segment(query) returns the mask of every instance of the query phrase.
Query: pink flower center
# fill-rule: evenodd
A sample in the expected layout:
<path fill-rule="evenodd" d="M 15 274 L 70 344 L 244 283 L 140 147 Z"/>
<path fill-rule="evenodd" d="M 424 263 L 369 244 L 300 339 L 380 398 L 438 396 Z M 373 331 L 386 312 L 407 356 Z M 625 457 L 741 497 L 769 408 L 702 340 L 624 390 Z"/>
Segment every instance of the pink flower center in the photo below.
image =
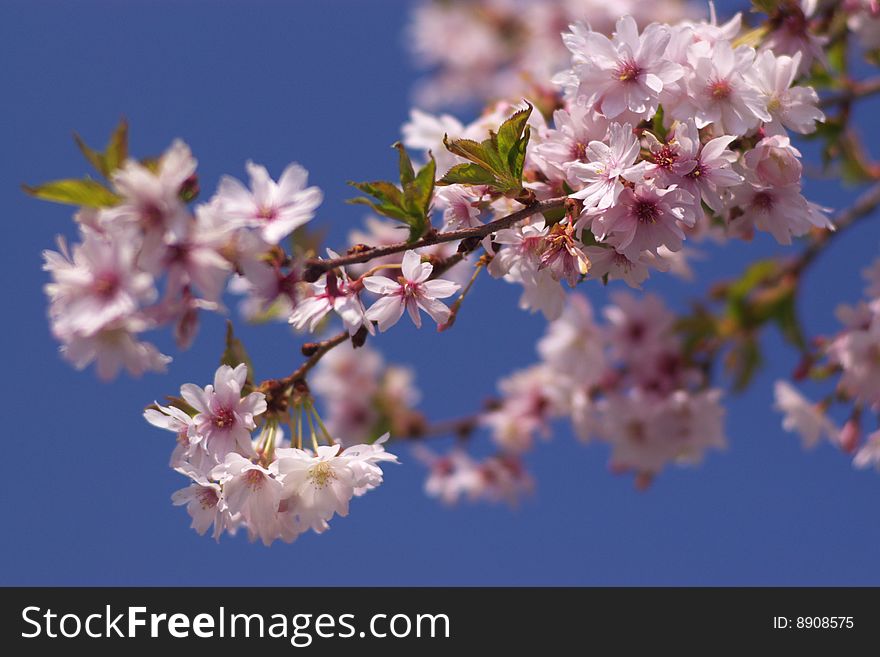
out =
<path fill-rule="evenodd" d="M 652 152 L 652 157 L 655 164 L 666 170 L 671 169 L 672 165 L 678 160 L 678 154 L 676 149 L 672 146 L 668 144 L 663 144 L 659 150 Z"/>
<path fill-rule="evenodd" d="M 261 207 L 256 214 L 257 218 L 270 222 L 276 219 L 278 215 L 278 211 L 277 208 L 271 207 Z"/>
<path fill-rule="evenodd" d="M 265 475 L 260 470 L 252 469 L 245 473 L 244 478 L 247 486 L 254 492 L 260 490 L 263 486 Z"/>
<path fill-rule="evenodd" d="M 419 295 L 420 289 L 420 284 L 404 279 L 402 283 L 402 287 L 403 295 L 409 297 L 414 297 Z"/>
<path fill-rule="evenodd" d="M 572 148 L 571 155 L 572 159 L 584 162 L 586 161 L 586 154 L 587 148 L 586 144 L 581 142 L 577 142 Z"/>
<path fill-rule="evenodd" d="M 633 343 L 637 343 L 641 342 L 646 332 L 646 327 L 640 322 L 634 322 L 630 323 L 626 331 L 627 338 Z"/>
<path fill-rule="evenodd" d="M 203 510 L 214 508 L 218 504 L 219 498 L 216 492 L 213 488 L 208 488 L 204 488 L 198 493 L 197 498 Z"/>
<path fill-rule="evenodd" d="M 733 90 L 729 81 L 725 79 L 718 80 L 711 80 L 708 87 L 710 97 L 716 100 L 723 100 L 729 98 Z"/>
<path fill-rule="evenodd" d="M 112 297 L 117 291 L 119 287 L 119 278 L 115 272 L 105 272 L 98 275 L 93 282 L 93 290 L 95 294 L 101 297 L 106 298 Z"/>
<path fill-rule="evenodd" d="M 227 428 L 233 425 L 235 421 L 234 415 L 231 409 L 227 408 L 221 408 L 214 413 L 212 421 L 215 426 L 220 429 Z"/>
<path fill-rule="evenodd" d="M 636 216 L 639 222 L 643 224 L 650 224 L 656 222 L 660 214 L 656 202 L 649 200 L 641 200 L 636 203 L 634 210 Z"/>
<path fill-rule="evenodd" d="M 753 207 L 764 212 L 770 212 L 772 209 L 774 204 L 772 196 L 766 192 L 762 191 L 755 194 L 752 201 Z"/>
<path fill-rule="evenodd" d="M 627 424 L 626 429 L 628 436 L 632 442 L 642 444 L 646 442 L 646 427 L 640 420 L 632 420 Z"/>
<path fill-rule="evenodd" d="M 632 60 L 626 60 L 621 62 L 620 62 L 614 74 L 617 79 L 622 82 L 630 82 L 637 79 L 643 72 L 643 69 L 637 63 Z"/>
<path fill-rule="evenodd" d="M 696 180 L 708 173 L 708 168 L 703 165 L 703 164 L 698 162 L 692 171 L 686 174 L 685 178 L 688 178 Z"/>
<path fill-rule="evenodd" d="M 321 489 L 325 488 L 331 481 L 337 478 L 336 474 L 333 470 L 329 462 L 323 461 L 311 467 L 308 472 L 308 478 L 316 488 Z"/>
<path fill-rule="evenodd" d="M 162 225 L 163 221 L 163 212 L 155 203 L 149 202 L 141 207 L 141 214 L 143 223 L 148 227 L 157 227 Z"/>

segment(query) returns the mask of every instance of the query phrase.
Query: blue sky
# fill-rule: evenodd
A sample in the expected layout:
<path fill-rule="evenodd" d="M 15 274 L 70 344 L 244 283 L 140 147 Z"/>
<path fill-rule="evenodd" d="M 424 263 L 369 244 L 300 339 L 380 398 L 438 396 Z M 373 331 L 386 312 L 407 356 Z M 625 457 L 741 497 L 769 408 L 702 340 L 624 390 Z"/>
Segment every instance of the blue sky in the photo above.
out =
<path fill-rule="evenodd" d="M 876 508 L 880 476 L 854 470 L 847 458 L 827 446 L 805 454 L 772 410 L 772 382 L 792 370 L 797 357 L 772 333 L 766 337 L 768 364 L 745 395 L 727 400 L 729 450 L 712 454 L 700 468 L 668 470 L 645 494 L 607 472 L 605 447 L 579 445 L 565 426 L 528 458 L 539 490 L 518 509 L 465 505 L 449 510 L 422 495 L 424 472 L 405 451 L 380 489 L 353 503 L 350 517 L 334 521 L 331 532 L 267 549 L 239 537 L 217 544 L 192 532 L 185 512 L 171 506 L 169 496 L 184 480 L 166 467 L 172 441 L 139 418 L 144 405 L 189 381 L 206 383 L 217 364 L 224 319 L 209 317 L 193 350 L 175 355 L 167 375 L 104 384 L 63 364 L 47 328 L 40 255 L 58 233 L 74 234 L 69 209 L 25 199 L 17 185 L 86 172 L 70 137 L 72 130 L 100 144 L 121 115 L 130 119 L 134 154 L 157 154 L 177 136 L 187 140 L 200 160 L 202 190 L 211 191 L 222 172 L 243 176 L 244 161 L 253 158 L 277 174 L 291 159 L 301 162 L 327 194 L 317 222 L 330 228 L 329 244 L 338 244 L 363 217 L 363 208 L 345 205 L 347 181 L 394 174 L 392 144 L 408 112 L 408 92 L 416 75 L 401 42 L 408 3 L 329 0 L 319 2 L 65 2 L 6 0 L 0 7 L 0 135 L 0 204 L 5 232 L 0 248 L 7 299 L 0 330 L 4 366 L 2 420 L 5 452 L 0 494 L 8 509 L 5 536 L 0 545 L 0 584 L 406 585 L 414 584 L 880 584 L 876 555 L 880 529 Z M 374 343 L 389 360 L 416 366 L 428 416 L 440 418 L 468 413 L 493 391 L 498 377 L 534 361 L 534 343 L 545 327 L 541 319 L 516 310 L 517 289 L 490 279 L 480 280 L 452 331 L 442 334 L 403 326 Z M 875 217 L 838 241 L 809 274 L 800 312 L 811 333 L 834 331 L 833 306 L 860 297 L 860 268 L 878 254 L 880 224 Z M 750 257 L 784 252 L 763 235 L 753 242 L 710 253 L 690 286 L 657 274 L 646 286 L 680 308 L 718 277 L 735 274 Z M 281 325 L 241 329 L 261 378 L 284 374 L 296 366 L 298 341 Z M 856 193 L 825 182 L 809 182 L 806 194 L 829 206 L 844 207 Z M 601 307 L 609 290 L 589 284 L 581 288 Z M 878 143 L 880 128 L 866 125 L 865 143 Z M 879 108 L 875 102 L 861 111 L 864 118 Z M 173 349 L 164 335 L 159 346 Z"/>

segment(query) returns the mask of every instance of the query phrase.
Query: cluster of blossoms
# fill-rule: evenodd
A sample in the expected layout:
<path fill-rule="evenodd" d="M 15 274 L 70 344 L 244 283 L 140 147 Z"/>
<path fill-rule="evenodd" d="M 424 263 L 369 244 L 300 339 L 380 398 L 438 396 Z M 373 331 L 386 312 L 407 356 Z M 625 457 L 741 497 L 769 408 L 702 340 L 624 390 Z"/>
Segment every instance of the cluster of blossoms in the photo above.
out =
<path fill-rule="evenodd" d="M 836 314 L 843 327 L 836 336 L 817 339 L 818 353 L 810 355 L 796 373 L 796 378 L 836 379 L 836 389 L 818 403 L 809 402 L 792 384 L 781 380 L 775 383 L 776 408 L 784 414 L 783 427 L 799 435 L 805 448 L 813 448 L 825 440 L 847 453 L 854 454 L 854 465 L 860 468 L 874 466 L 880 469 L 880 429 L 873 430 L 862 443 L 864 416 L 867 411 L 876 412 L 880 409 L 880 259 L 863 272 L 868 284 L 865 290 L 866 299 L 854 306 L 842 305 L 837 308 Z M 841 428 L 831 416 L 835 403 L 849 409 L 849 416 Z"/>
<path fill-rule="evenodd" d="M 53 335 L 62 343 L 61 353 L 80 370 L 94 361 L 100 378 L 113 379 L 123 367 L 135 377 L 147 371 L 163 371 L 170 358 L 160 353 L 153 344 L 140 340 L 139 333 L 170 323 L 179 347 L 189 347 L 197 331 L 199 310 L 223 310 L 221 297 L 234 271 L 249 282 L 261 304 L 272 304 L 280 297 L 291 300 L 294 290 L 289 273 L 281 272 L 281 264 L 286 258 L 276 245 L 297 228 L 311 219 L 323 196 L 316 187 L 307 187 L 307 172 L 297 164 L 289 165 L 276 184 L 263 167 L 249 163 L 251 190 L 232 178 L 224 178 L 215 197 L 191 210 L 187 204 L 197 195 L 196 161 L 187 146 L 178 140 L 154 164 L 129 159 L 110 175 L 114 202 L 102 208 L 83 208 L 75 215 L 81 241 L 70 247 L 59 237 L 59 251 L 45 251 L 45 268 L 53 280 L 46 286 Z M 158 285 L 164 278 L 164 290 L 159 295 Z"/>
<path fill-rule="evenodd" d="M 581 440 L 608 443 L 612 472 L 633 474 L 642 488 L 668 465 L 700 463 L 708 450 L 726 446 L 720 394 L 658 297 L 614 293 L 599 322 L 586 298 L 566 291 L 586 279 L 640 286 L 652 270 L 689 273 L 687 240 L 751 239 L 760 230 L 786 246 L 796 237 L 833 228 L 826 211 L 803 197 L 801 156 L 789 134 L 810 135 L 825 118 L 807 75 L 828 65 L 823 52 L 834 7 L 818 0 L 778 0 L 762 28 L 745 31 L 739 14 L 726 23 L 696 20 L 685 2 L 471 0 L 422 4 L 409 31 L 417 52 L 439 72 L 421 92 L 424 105 L 499 97 L 472 123 L 415 109 L 402 129 L 403 145 L 424 155 L 417 176 L 405 148 L 400 146 L 400 186 L 382 181 L 354 185 L 379 200 L 359 199 L 394 221 L 368 217 L 366 229 L 351 232 L 348 252 L 320 259 L 303 228 L 323 200 L 301 166 L 291 163 L 275 181 L 264 167 L 248 162 L 249 185 L 223 176 L 213 197 L 199 205 L 195 158 L 179 140 L 157 160 L 141 161 L 84 151 L 109 182 L 76 215 L 80 242 L 44 253 L 52 330 L 65 358 L 81 369 L 94 362 L 102 379 L 164 369 L 170 358 L 139 336 L 150 329 L 171 324 L 179 347 L 187 348 L 196 334 L 200 310 L 224 312 L 224 291 L 241 294 L 241 312 L 251 320 L 283 319 L 298 331 L 320 334 L 334 316 L 346 330 L 333 338 L 303 345 L 308 360 L 293 375 L 254 386 L 245 365 L 221 366 L 209 386 L 183 385 L 180 398 L 145 410 L 146 420 L 178 437 L 170 465 L 190 481 L 172 500 L 186 507 L 199 534 L 245 531 L 251 540 L 290 542 L 309 529 L 322 533 L 335 515 L 347 516 L 349 501 L 382 483 L 381 463 L 398 461 L 383 446 L 389 436 L 423 438 L 434 430 L 414 408 L 419 398 L 410 369 L 388 365 L 364 341 L 407 317 L 419 328 L 426 314 L 441 331 L 449 326 L 481 269 L 522 287 L 521 308 L 542 313 L 551 322 L 538 347 L 540 362 L 501 381 L 499 401 L 449 430 L 463 439 L 443 455 L 418 444 L 413 453 L 430 469 L 425 492 L 447 503 L 481 499 L 514 503 L 535 486 L 522 461 L 538 437 L 549 438 L 552 422 L 567 416 Z M 869 270 L 869 302 L 838 310 L 845 330 L 819 345 L 800 370 L 821 377 L 840 374 L 835 392 L 815 406 L 784 381 L 775 390 L 786 429 L 798 431 L 809 446 L 824 437 L 854 455 L 857 466 L 880 465 L 880 429 L 861 445 L 861 413 L 880 408 L 880 266 Z M 867 50 L 880 47 L 880 10 L 875 0 L 845 0 L 840 29 L 854 31 Z M 466 451 L 464 439 L 481 426 L 490 435 L 495 453 L 479 458 Z M 841 400 L 854 408 L 842 429 L 830 417 L 828 407 Z M 95 194 L 94 181 L 72 181 L 77 194 Z M 323 399 L 326 422 L 316 412 L 311 392 Z M 482 246 L 484 253 L 474 265 L 467 257 Z M 305 422 L 312 442 L 303 447 Z"/>
<path fill-rule="evenodd" d="M 420 438 L 427 428 L 424 417 L 414 410 L 421 395 L 414 386 L 413 370 L 393 364 L 386 365 L 379 353 L 367 346 L 354 349 L 348 343 L 326 354 L 311 377 L 311 388 L 327 410 L 325 424 L 331 434 L 345 437 L 345 443 L 365 443 L 387 429 L 396 437 Z M 425 485 L 425 493 L 451 505 L 461 500 L 516 503 L 523 495 L 533 490 L 534 482 L 526 470 L 518 453 L 502 452 L 483 458 L 474 457 L 460 446 L 441 456 L 421 443 L 412 447 L 413 455 L 428 468 L 430 473 Z"/>
<path fill-rule="evenodd" d="M 875 51 L 880 50 L 880 2 L 876 0 L 843 0 L 843 9 L 849 13 L 848 26 L 859 38 L 861 44 L 867 51 Z"/>
<path fill-rule="evenodd" d="M 400 265 L 380 264 L 373 271 L 400 270 L 396 280 L 383 275 L 372 275 L 368 272 L 356 279 L 351 279 L 343 268 L 328 273 L 311 285 L 310 293 L 293 311 L 289 321 L 295 328 L 316 331 L 321 321 L 333 310 L 353 336 L 362 327 L 370 333 L 375 333 L 374 321 L 382 333 L 395 325 L 406 311 L 417 328 L 421 326 L 421 311 L 425 311 L 440 327 L 449 320 L 450 309 L 440 300 L 453 295 L 459 288 L 459 284 L 443 279 L 431 279 L 433 265 L 429 262 L 422 262 L 422 257 L 413 249 L 404 254 Z M 361 293 L 365 289 L 379 297 L 367 310 L 363 304 Z"/>
<path fill-rule="evenodd" d="M 396 436 L 408 435 L 417 429 L 418 420 L 412 409 L 418 404 L 421 395 L 414 383 L 414 372 L 410 368 L 385 363 L 380 353 L 366 345 L 354 350 L 349 341 L 328 353 L 321 361 L 310 378 L 310 389 L 319 397 L 326 412 L 324 416 L 325 424 L 332 435 L 344 437 L 343 444 L 364 443 L 387 430 Z"/>
<path fill-rule="evenodd" d="M 532 486 L 518 458 L 533 446 L 536 437 L 549 438 L 552 420 L 568 416 L 578 436 L 585 441 L 596 439 L 608 443 L 611 449 L 610 466 L 614 473 L 635 473 L 638 486 L 645 486 L 669 463 L 698 463 L 709 448 L 723 449 L 726 443 L 723 426 L 724 410 L 720 403 L 721 391 L 710 387 L 702 370 L 691 364 L 673 327 L 675 316 L 652 294 L 640 299 L 621 291 L 613 295 L 614 304 L 603 309 L 605 323 L 597 323 L 587 298 L 572 293 L 561 317 L 551 323 L 538 346 L 541 362 L 500 382 L 500 401 L 480 417 L 479 423 L 488 429 L 500 455 L 493 460 L 493 468 L 503 464 L 507 477 L 491 491 L 497 497 L 510 498 Z M 446 457 L 432 457 L 428 492 L 449 501 L 472 493 L 474 465 L 456 449 Z"/>
<path fill-rule="evenodd" d="M 783 245 L 815 228 L 832 228 L 822 209 L 802 197 L 800 152 L 792 145 L 787 132 L 810 133 L 823 118 L 814 89 L 795 84 L 806 60 L 813 58 L 813 40 L 803 39 L 803 47 L 788 56 L 735 43 L 742 27 L 739 15 L 725 24 L 687 21 L 671 26 L 652 22 L 640 32 L 633 17 L 620 18 L 611 39 L 583 24 L 574 24 L 562 37 L 571 54 L 571 67 L 553 78 L 562 91 L 562 107 L 554 112 L 551 126 L 536 112 L 530 116 L 532 139 L 526 156 L 526 184 L 539 200 L 567 196 L 579 202 L 578 210 L 557 221 L 531 218 L 495 234 L 491 273 L 524 286 L 522 307 L 542 311 L 550 320 L 559 316 L 564 302 L 563 280 L 572 286 L 584 277 L 621 280 L 638 287 L 652 269 L 680 268 L 685 237 L 750 238 L 756 230 L 769 232 Z M 492 198 L 478 186 L 450 185 L 437 201 L 449 223 L 472 225 L 507 209 L 508 200 Z M 481 125 L 464 126 L 451 117 L 415 112 L 403 131 L 406 145 L 441 152 L 443 135 L 471 137 Z M 451 154 L 438 161 L 438 171 L 461 161 Z"/>
<path fill-rule="evenodd" d="M 369 444 L 354 444 L 344 449 L 332 438 L 308 399 L 302 401 L 294 445 L 285 439 L 277 420 L 268 416 L 265 394 L 257 391 L 247 392 L 247 367 L 243 364 L 233 368 L 225 364 L 216 371 L 213 383 L 202 388 L 188 383 L 180 387 L 181 398 L 189 408 L 156 405 L 145 411 L 145 419 L 153 425 L 177 434 L 177 445 L 171 457 L 171 467 L 191 480 L 190 484 L 172 495 L 173 504 L 185 505 L 197 533 L 204 534 L 213 527 L 213 535 L 217 540 L 225 532 L 232 534 L 243 527 L 251 540 L 259 539 L 267 546 L 277 539 L 290 543 L 309 528 L 319 533 L 325 531 L 334 515 L 347 516 L 351 499 L 377 487 L 384 480 L 380 463 L 398 461 L 382 447 L 388 434 Z M 313 449 L 302 449 L 302 415 L 306 416 L 311 432 Z M 313 422 L 320 426 L 322 436 L 329 444 L 319 446 Z"/>
<path fill-rule="evenodd" d="M 434 71 L 416 87 L 416 98 L 420 105 L 430 107 L 497 98 L 531 96 L 552 91 L 547 83 L 552 75 L 566 65 L 568 55 L 558 36 L 566 26 L 587 16 L 596 31 L 610 33 L 618 16 L 630 13 L 641 25 L 653 21 L 671 22 L 680 20 L 691 13 L 692 6 L 679 0 L 650 4 L 633 0 L 626 0 L 610 3 L 599 0 L 467 0 L 452 2 L 434 0 L 418 5 L 412 15 L 408 31 L 410 49 L 420 62 Z"/>
<path fill-rule="evenodd" d="M 416 87 L 416 99 L 420 105 L 428 107 L 448 106 L 492 99 L 518 97 L 552 98 L 554 91 L 547 82 L 553 74 L 566 66 L 568 54 L 559 41 L 558 35 L 569 25 L 588 17 L 592 30 L 610 35 L 619 16 L 631 15 L 641 27 L 651 22 L 672 24 L 695 19 L 701 11 L 699 4 L 676 1 L 649 3 L 626 0 L 610 3 L 596 0 L 427 0 L 413 11 L 408 31 L 410 50 L 431 73 Z M 762 47 L 781 55 L 801 54 L 800 73 L 807 73 L 814 59 L 824 63 L 823 48 L 829 40 L 815 32 L 816 25 L 829 23 L 828 14 L 840 9 L 847 18 L 847 25 L 868 53 L 880 50 L 880 3 L 876 0 L 779 0 L 774 7 Z"/>

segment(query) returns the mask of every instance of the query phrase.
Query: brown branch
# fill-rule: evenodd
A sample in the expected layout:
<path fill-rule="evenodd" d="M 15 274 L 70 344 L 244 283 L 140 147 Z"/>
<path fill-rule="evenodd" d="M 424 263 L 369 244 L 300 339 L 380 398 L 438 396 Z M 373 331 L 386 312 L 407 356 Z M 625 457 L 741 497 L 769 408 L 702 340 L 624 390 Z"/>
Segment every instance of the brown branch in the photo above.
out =
<path fill-rule="evenodd" d="M 461 440 L 468 440 L 480 424 L 481 412 L 476 414 L 460 418 L 439 421 L 428 425 L 423 419 L 419 422 L 411 424 L 405 432 L 392 435 L 395 441 L 417 441 L 429 438 L 436 438 L 453 436 Z"/>
<path fill-rule="evenodd" d="M 880 183 L 875 183 L 857 199 L 853 205 L 839 212 L 832 219 L 832 223 L 836 226 L 834 231 L 827 230 L 822 232 L 792 263 L 786 270 L 790 273 L 798 275 L 815 260 L 827 244 L 860 220 L 869 216 L 880 206 Z"/>
<path fill-rule="evenodd" d="M 874 78 L 859 82 L 852 82 L 843 90 L 820 99 L 819 106 L 824 108 L 852 102 L 858 99 L 880 94 L 880 78 Z"/>
<path fill-rule="evenodd" d="M 440 233 L 430 234 L 414 242 L 401 242 L 382 246 L 370 247 L 332 259 L 311 258 L 306 261 L 304 279 L 311 282 L 317 280 L 324 272 L 339 267 L 362 263 L 381 257 L 436 244 L 464 240 L 471 238 L 479 239 L 499 230 L 509 227 L 518 222 L 535 214 L 563 208 L 568 197 L 559 197 L 531 204 L 511 214 L 483 225 Z"/>
<path fill-rule="evenodd" d="M 310 357 L 298 368 L 291 374 L 287 377 L 281 379 L 281 383 L 286 387 L 304 379 L 306 375 L 312 368 L 316 366 L 323 356 L 332 349 L 346 341 L 349 337 L 349 331 L 345 330 L 319 343 L 309 343 L 303 346 L 303 350 L 311 353 Z"/>

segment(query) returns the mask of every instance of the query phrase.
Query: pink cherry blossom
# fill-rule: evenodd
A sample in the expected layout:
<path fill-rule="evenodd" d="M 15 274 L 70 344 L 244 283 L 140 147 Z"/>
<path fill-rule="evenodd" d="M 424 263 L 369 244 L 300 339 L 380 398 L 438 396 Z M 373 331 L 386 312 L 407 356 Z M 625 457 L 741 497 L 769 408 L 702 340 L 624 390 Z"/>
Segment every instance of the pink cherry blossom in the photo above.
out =
<path fill-rule="evenodd" d="M 733 189 L 733 202 L 741 212 L 731 223 L 732 229 L 747 232 L 753 227 L 771 233 L 780 244 L 791 244 L 792 237 L 806 234 L 812 227 L 833 229 L 833 225 L 824 213 L 824 209 L 807 201 L 801 194 L 800 184 L 796 183 L 780 186 L 770 186 L 755 182 L 748 181 L 742 185 Z"/>
<path fill-rule="evenodd" d="M 318 187 L 307 187 L 308 172 L 295 162 L 287 166 L 276 183 L 271 179 L 265 167 L 249 162 L 246 166 L 250 179 L 250 190 L 237 180 L 228 176 L 222 178 L 214 201 L 223 215 L 246 226 L 258 228 L 263 239 L 270 244 L 277 244 L 296 229 L 311 220 L 317 207 L 322 203 L 323 195 Z"/>
<path fill-rule="evenodd" d="M 647 250 L 655 254 L 661 245 L 674 251 L 681 248 L 684 237 L 683 226 L 693 226 L 696 220 L 693 209 L 693 198 L 691 194 L 674 186 L 666 189 L 657 188 L 652 183 L 639 184 L 633 189 L 624 189 L 617 204 L 599 215 L 592 221 L 592 231 L 601 241 L 608 237 L 614 248 L 636 262 L 640 253 Z"/>
<path fill-rule="evenodd" d="M 574 163 L 569 168 L 569 177 L 580 189 L 570 196 L 583 200 L 585 207 L 607 208 L 615 204 L 623 189 L 622 179 L 633 180 L 640 179 L 644 167 L 635 164 L 639 151 L 639 144 L 630 124 L 615 124 L 610 125 L 607 141 L 594 141 L 589 143 L 586 152 L 587 163 Z"/>
<path fill-rule="evenodd" d="M 310 294 L 299 302 L 291 314 L 289 321 L 298 330 L 307 329 L 313 333 L 322 319 L 331 311 L 336 312 L 342 320 L 349 333 L 353 335 L 361 326 L 365 326 L 370 333 L 375 333 L 372 323 L 365 318 L 365 310 L 358 293 L 344 270 L 340 270 L 340 277 L 333 271 L 328 272 L 323 278 L 310 285 Z M 330 250 L 329 254 L 331 258 L 338 256 Z"/>
<path fill-rule="evenodd" d="M 318 447 L 316 452 L 291 448 L 278 450 L 278 459 L 273 466 L 283 483 L 282 497 L 286 502 L 286 513 L 292 516 L 287 522 L 304 531 L 310 528 L 319 533 L 327 529 L 327 523 L 334 515 L 347 516 L 351 497 L 362 495 L 382 482 L 382 470 L 377 464 L 381 462 L 397 462 L 396 456 L 385 451 L 382 445 L 387 438 L 387 434 L 371 445 L 357 445 L 341 450 L 339 445 Z"/>
<path fill-rule="evenodd" d="M 812 87 L 792 86 L 797 77 L 801 58 L 800 51 L 792 57 L 784 55 L 776 56 L 772 51 L 766 50 L 758 55 L 753 68 L 747 75 L 747 79 L 757 88 L 772 120 L 764 124 L 764 132 L 770 135 L 783 134 L 786 128 L 802 134 L 815 133 L 817 122 L 825 121 L 825 115 L 817 106 L 819 101 L 817 93 Z"/>
<path fill-rule="evenodd" d="M 793 147 L 787 136 L 775 135 L 762 140 L 744 155 L 743 163 L 752 175 L 752 180 L 758 181 L 767 186 L 785 186 L 799 183 L 802 175 L 802 167 L 800 160 L 801 153 Z"/>
<path fill-rule="evenodd" d="M 823 436 L 830 441 L 836 441 L 840 430 L 827 415 L 817 405 L 810 402 L 799 393 L 795 388 L 785 381 L 777 381 L 774 386 L 775 408 L 784 414 L 783 427 L 787 432 L 795 432 L 800 436 L 804 448 L 810 449 L 816 447 Z"/>
<path fill-rule="evenodd" d="M 697 110 L 694 116 L 697 127 L 702 128 L 713 123 L 716 131 L 723 134 L 742 135 L 758 125 L 759 121 L 771 121 L 771 116 L 758 92 L 745 76 L 753 67 L 755 52 L 751 48 L 741 47 L 734 50 L 728 41 L 720 41 L 714 45 L 711 52 L 694 54 L 692 64 L 694 73 L 688 80 L 688 93 Z M 689 111 L 684 107 L 674 118 L 687 119 Z"/>
<path fill-rule="evenodd" d="M 419 254 L 414 251 L 407 251 L 404 256 L 402 266 L 402 275 L 396 282 L 384 276 L 369 276 L 363 280 L 363 285 L 370 291 L 383 296 L 370 307 L 366 314 L 368 320 L 378 322 L 379 330 L 384 331 L 396 324 L 406 309 L 417 328 L 421 326 L 420 309 L 424 310 L 440 326 L 448 320 L 450 313 L 449 307 L 437 300 L 451 296 L 460 288 L 457 284 L 443 279 L 429 280 L 434 267 L 429 263 L 422 263 Z"/>
<path fill-rule="evenodd" d="M 44 250 L 44 270 L 50 272 L 53 281 L 44 287 L 51 304 L 50 314 L 56 332 L 62 335 L 81 334 L 88 337 L 112 323 L 124 320 L 135 313 L 143 303 L 148 303 L 156 298 L 153 277 L 136 266 L 137 251 L 132 240 L 120 237 L 114 238 L 88 231 L 83 237 L 83 242 L 68 250 L 66 242 L 59 237 L 59 252 Z"/>
<path fill-rule="evenodd" d="M 255 455 L 250 433 L 256 426 L 254 418 L 267 410 L 264 393 L 254 392 L 241 396 L 247 377 L 247 367 L 243 363 L 234 368 L 222 364 L 216 371 L 213 383 L 203 389 L 193 384 L 184 384 L 181 388 L 181 397 L 199 413 L 194 417 L 195 435 L 203 449 L 218 462 L 222 462 L 226 455 L 236 451 L 249 457 Z"/>
<path fill-rule="evenodd" d="M 260 538 L 264 545 L 269 545 L 277 538 L 281 531 L 277 515 L 278 508 L 281 500 L 282 484 L 270 470 L 237 453 L 229 452 L 223 461 L 211 471 L 211 478 L 219 482 L 222 487 L 223 498 L 230 514 L 240 514 L 252 539 Z"/>
<path fill-rule="evenodd" d="M 181 468 L 177 471 L 189 477 L 193 482 L 188 486 L 175 492 L 172 496 L 172 501 L 175 506 L 186 506 L 188 514 L 193 518 L 191 526 L 198 534 L 203 535 L 213 526 L 212 535 L 217 542 L 224 531 L 234 531 L 237 520 L 229 510 L 221 486 L 217 483 L 210 481 L 203 475 L 188 468 Z"/>
<path fill-rule="evenodd" d="M 664 88 L 682 77 L 681 66 L 663 57 L 670 38 L 669 28 L 653 22 L 639 35 L 636 21 L 629 15 L 618 20 L 613 38 L 609 39 L 603 35 L 581 27 L 563 35 L 564 42 L 573 54 L 573 70 L 579 82 L 576 93 L 579 104 L 596 107 L 608 120 L 623 116 L 624 120 L 636 120 L 651 117 L 656 111 Z"/>
<path fill-rule="evenodd" d="M 134 160 L 128 160 L 113 174 L 112 181 L 116 190 L 122 197 L 122 203 L 104 212 L 106 223 L 127 223 L 139 226 L 145 235 L 144 249 L 151 258 L 157 256 L 149 252 L 164 250 L 164 240 L 170 235 L 181 235 L 187 230 L 188 214 L 180 196 L 181 188 L 195 173 L 197 163 L 188 146 L 177 139 L 159 160 L 157 168 L 153 170 Z"/>
<path fill-rule="evenodd" d="M 146 372 L 165 372 L 167 364 L 173 359 L 160 352 L 153 344 L 138 340 L 137 335 L 151 326 L 141 317 L 130 317 L 108 324 L 92 334 L 54 334 L 63 342 L 60 350 L 63 357 L 74 365 L 75 369 L 82 370 L 94 361 L 98 377 L 105 381 L 113 380 L 122 368 L 134 377 L 140 377 Z"/>

